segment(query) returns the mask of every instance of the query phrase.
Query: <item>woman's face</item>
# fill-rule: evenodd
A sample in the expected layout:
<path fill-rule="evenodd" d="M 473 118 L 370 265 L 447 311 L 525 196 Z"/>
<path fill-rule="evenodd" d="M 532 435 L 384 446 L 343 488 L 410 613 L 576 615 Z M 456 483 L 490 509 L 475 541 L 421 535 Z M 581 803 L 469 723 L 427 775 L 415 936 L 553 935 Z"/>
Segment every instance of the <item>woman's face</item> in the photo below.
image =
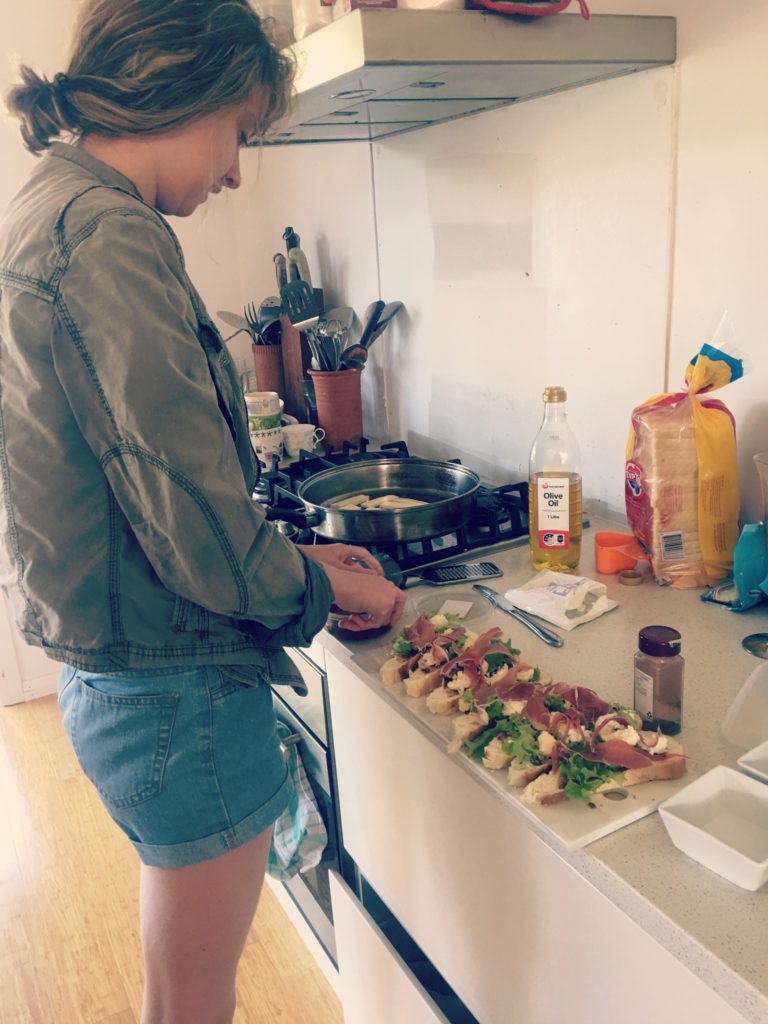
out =
<path fill-rule="evenodd" d="M 263 100 L 262 93 L 256 91 L 247 102 L 206 114 L 156 139 L 156 193 L 154 206 L 164 215 L 188 216 L 213 193 L 218 193 L 224 188 L 238 188 L 241 182 L 239 162 L 239 151 L 246 138 L 257 129 L 260 122 Z"/>

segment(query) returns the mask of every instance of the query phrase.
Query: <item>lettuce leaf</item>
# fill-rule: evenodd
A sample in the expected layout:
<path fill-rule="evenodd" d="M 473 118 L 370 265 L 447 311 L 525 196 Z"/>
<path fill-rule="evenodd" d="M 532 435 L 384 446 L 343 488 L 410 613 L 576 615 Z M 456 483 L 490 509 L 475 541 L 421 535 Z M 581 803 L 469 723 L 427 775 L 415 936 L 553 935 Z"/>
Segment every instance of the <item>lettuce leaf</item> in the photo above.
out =
<path fill-rule="evenodd" d="M 561 764 L 560 770 L 566 780 L 565 791 L 567 796 L 573 799 L 589 800 L 594 792 L 606 781 L 611 781 L 619 785 L 623 782 L 623 772 L 617 772 L 614 767 L 597 762 L 591 762 L 585 761 L 578 752 L 574 752 L 568 760 Z"/>
<path fill-rule="evenodd" d="M 510 654 L 500 653 L 487 654 L 484 659 L 488 667 L 488 674 L 492 674 L 505 665 L 509 665 L 513 662 L 513 657 L 520 654 L 520 650 L 512 647 L 510 640 L 502 640 L 501 642 L 508 650 Z"/>
<path fill-rule="evenodd" d="M 406 637 L 403 629 L 395 638 L 392 644 L 392 651 L 395 656 L 400 657 L 407 657 L 416 653 L 417 649 L 413 643 Z"/>
<path fill-rule="evenodd" d="M 565 711 L 568 705 L 563 697 L 557 694 L 550 694 L 544 698 L 544 704 L 547 709 L 551 711 Z"/>
<path fill-rule="evenodd" d="M 537 739 L 537 732 L 530 722 L 519 715 L 512 715 L 508 720 L 512 726 L 502 744 L 504 752 L 516 760 L 537 764 L 541 764 L 544 758 L 539 749 Z"/>

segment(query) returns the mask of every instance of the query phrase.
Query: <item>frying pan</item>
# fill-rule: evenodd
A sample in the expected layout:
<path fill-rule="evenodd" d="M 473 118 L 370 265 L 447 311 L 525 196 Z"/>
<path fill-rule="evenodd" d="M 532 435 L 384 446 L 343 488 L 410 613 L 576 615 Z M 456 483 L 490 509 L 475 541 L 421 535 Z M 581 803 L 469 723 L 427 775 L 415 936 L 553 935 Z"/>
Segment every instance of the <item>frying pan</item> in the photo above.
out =
<path fill-rule="evenodd" d="M 421 540 L 450 533 L 464 525 L 470 516 L 480 484 L 477 474 L 459 464 L 410 457 L 359 461 L 321 471 L 300 484 L 297 493 L 304 506 L 304 512 L 275 506 L 268 513 L 268 519 L 284 519 L 312 529 L 321 536 L 331 539 L 362 544 L 382 544 Z M 392 493 L 425 501 L 426 505 L 400 509 L 343 511 L 329 507 L 332 502 L 362 494 L 374 497 Z"/>

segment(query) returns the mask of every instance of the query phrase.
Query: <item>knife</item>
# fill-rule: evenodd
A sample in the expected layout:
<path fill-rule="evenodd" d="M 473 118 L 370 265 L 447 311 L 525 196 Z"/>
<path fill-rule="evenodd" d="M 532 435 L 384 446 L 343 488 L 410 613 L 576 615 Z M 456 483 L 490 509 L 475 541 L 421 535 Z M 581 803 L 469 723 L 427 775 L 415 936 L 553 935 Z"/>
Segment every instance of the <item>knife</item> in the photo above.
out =
<path fill-rule="evenodd" d="M 288 284 L 288 275 L 286 257 L 279 253 L 273 255 L 273 262 L 275 266 L 276 281 L 279 292 Z"/>
<path fill-rule="evenodd" d="M 493 606 L 511 616 L 525 626 L 547 644 L 554 647 L 563 647 L 564 641 L 560 636 L 538 624 L 524 612 L 517 608 L 505 597 L 488 586 L 478 584 L 474 584 L 473 589 L 483 595 Z"/>
<path fill-rule="evenodd" d="M 288 255 L 288 263 L 291 279 L 297 279 L 305 281 L 312 287 L 311 277 L 306 256 L 301 248 L 297 246 L 290 249 Z"/>

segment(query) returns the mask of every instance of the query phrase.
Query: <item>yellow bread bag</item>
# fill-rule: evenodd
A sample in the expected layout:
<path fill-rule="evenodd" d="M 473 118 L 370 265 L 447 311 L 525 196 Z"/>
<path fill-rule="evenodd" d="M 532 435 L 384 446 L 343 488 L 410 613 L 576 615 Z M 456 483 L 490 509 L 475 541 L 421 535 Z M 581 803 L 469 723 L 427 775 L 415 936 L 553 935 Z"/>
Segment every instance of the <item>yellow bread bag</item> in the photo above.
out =
<path fill-rule="evenodd" d="M 677 588 L 710 587 L 733 571 L 733 550 L 739 535 L 739 492 L 734 419 L 721 401 L 701 396 L 743 376 L 742 361 L 707 343 L 688 365 L 685 374 L 686 390 L 654 396 L 633 410 L 626 455 L 625 494 L 627 516 L 635 536 L 649 556 L 656 580 Z"/>

